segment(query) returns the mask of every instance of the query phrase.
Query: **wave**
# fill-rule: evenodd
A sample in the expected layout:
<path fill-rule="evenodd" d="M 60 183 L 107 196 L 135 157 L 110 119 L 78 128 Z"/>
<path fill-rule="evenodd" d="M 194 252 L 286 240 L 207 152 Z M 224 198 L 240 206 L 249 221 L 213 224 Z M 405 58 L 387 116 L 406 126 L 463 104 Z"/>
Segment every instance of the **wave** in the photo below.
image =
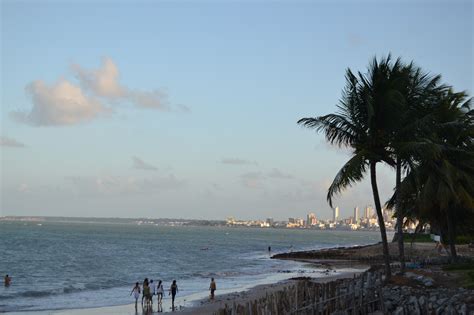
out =
<path fill-rule="evenodd" d="M 20 298 L 41 298 L 45 297 L 61 295 L 65 294 L 69 294 L 86 291 L 94 291 L 109 288 L 111 287 L 104 287 L 104 286 L 89 284 L 91 285 L 85 285 L 85 287 L 79 287 L 69 286 L 62 288 L 58 289 L 42 290 L 32 290 L 20 292 L 16 293 L 12 295 L 0 295 L 0 300 L 4 300 Z"/>

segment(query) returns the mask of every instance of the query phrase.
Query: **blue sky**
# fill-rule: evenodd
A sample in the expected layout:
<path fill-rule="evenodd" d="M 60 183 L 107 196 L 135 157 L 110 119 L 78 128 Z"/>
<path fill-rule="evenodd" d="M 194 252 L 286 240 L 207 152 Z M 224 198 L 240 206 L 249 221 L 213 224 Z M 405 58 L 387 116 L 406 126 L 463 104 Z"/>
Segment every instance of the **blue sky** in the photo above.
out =
<path fill-rule="evenodd" d="M 460 90 L 473 91 L 473 6 L 471 1 L 278 1 L 185 2 L 129 1 L 9 1 L 1 0 L 1 215 L 55 215 L 74 216 L 224 218 L 231 215 L 241 218 L 273 218 L 302 217 L 311 210 L 319 217 L 330 217 L 331 211 L 325 200 L 327 186 L 347 158 L 347 154 L 325 144 L 323 137 L 296 125 L 299 118 L 333 112 L 344 85 L 345 68 L 364 71 L 371 57 L 389 53 L 408 62 L 413 60 L 425 70 L 443 75 L 443 81 Z M 349 215 L 354 207 L 372 204 L 369 183 L 363 182 L 336 199 L 343 215 Z M 394 182 L 392 170 L 380 168 L 382 199 L 387 199 Z"/>

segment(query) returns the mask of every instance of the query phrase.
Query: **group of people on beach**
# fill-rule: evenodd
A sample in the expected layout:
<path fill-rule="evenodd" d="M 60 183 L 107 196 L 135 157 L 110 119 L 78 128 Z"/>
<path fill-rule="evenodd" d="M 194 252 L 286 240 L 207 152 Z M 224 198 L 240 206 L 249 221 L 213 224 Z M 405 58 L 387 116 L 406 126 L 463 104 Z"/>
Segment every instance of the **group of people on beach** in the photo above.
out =
<path fill-rule="evenodd" d="M 134 296 L 135 300 L 135 308 L 137 308 L 138 301 L 141 293 L 142 297 L 141 302 L 143 308 L 152 309 L 153 305 L 153 296 L 157 295 L 157 308 L 158 312 L 163 312 L 162 302 L 164 291 L 162 280 L 158 280 L 158 284 L 157 282 L 156 285 L 152 279 L 145 278 L 141 288 L 139 282 L 136 282 L 130 294 Z M 172 310 L 175 311 L 175 298 L 178 291 L 178 286 L 176 280 L 173 280 L 171 285 L 168 291 L 171 296 L 172 302 Z M 209 288 L 210 292 L 210 299 L 213 300 L 215 296 L 215 292 L 217 288 L 214 278 L 212 278 Z"/>
<path fill-rule="evenodd" d="M 148 280 L 148 278 L 145 278 L 141 288 L 139 282 L 136 283 L 131 292 L 130 295 L 134 294 L 133 295 L 135 299 L 135 308 L 137 308 L 138 300 L 142 293 L 142 298 L 141 302 L 142 306 L 151 308 L 153 305 L 153 296 L 157 295 L 157 301 L 158 311 L 162 311 L 162 302 L 164 291 L 163 285 L 161 279 L 155 284 L 153 280 Z M 176 280 L 174 280 L 170 288 L 169 293 L 172 297 L 173 308 L 174 310 L 174 300 L 176 295 L 178 291 Z"/>

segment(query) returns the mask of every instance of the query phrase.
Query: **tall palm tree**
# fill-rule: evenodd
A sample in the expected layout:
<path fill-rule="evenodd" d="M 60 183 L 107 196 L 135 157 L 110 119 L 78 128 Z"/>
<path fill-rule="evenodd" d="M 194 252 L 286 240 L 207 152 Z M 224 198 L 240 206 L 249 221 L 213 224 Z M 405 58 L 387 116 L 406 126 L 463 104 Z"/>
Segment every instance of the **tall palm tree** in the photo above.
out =
<path fill-rule="evenodd" d="M 397 231 L 398 239 L 397 237 L 401 273 L 403 274 L 405 270 L 405 263 L 403 229 L 404 213 L 401 207 L 401 197 L 399 193 L 402 179 L 402 169 L 408 169 L 412 164 L 413 156 L 419 152 L 426 152 L 427 150 L 433 154 L 436 154 L 436 147 L 424 138 L 424 131 L 427 121 L 431 120 L 431 114 L 430 107 L 435 98 L 436 93 L 445 87 L 439 85 L 441 76 L 431 76 L 423 71 L 412 62 L 403 68 L 401 79 L 403 83 L 399 85 L 401 93 L 404 99 L 395 110 L 393 114 L 393 119 L 398 123 L 392 131 L 390 147 L 393 153 L 393 157 L 395 161 L 396 174 L 395 199 L 393 203 L 396 207 Z"/>
<path fill-rule="evenodd" d="M 474 217 L 474 111 L 470 109 L 470 100 L 465 93 L 453 93 L 450 89 L 446 89 L 438 96 L 438 100 L 431 109 L 431 125 L 426 129 L 431 130 L 430 138 L 439 149 L 438 154 L 418 154 L 413 156 L 414 162 L 396 194 L 399 196 L 396 202 L 401 205 L 411 204 L 410 215 L 440 227 L 446 231 L 452 257 L 455 261 L 457 257 L 455 242 L 457 227 L 462 225 L 460 218 L 468 219 Z"/>
<path fill-rule="evenodd" d="M 399 58 L 394 63 L 389 56 L 379 62 L 375 57 L 369 66 L 367 73 L 363 74 L 359 72 L 356 76 L 349 68 L 346 72 L 346 86 L 343 91 L 336 113 L 318 117 L 299 119 L 298 124 L 324 132 L 328 142 L 335 145 L 347 147 L 352 149 L 352 156 L 338 172 L 328 190 L 327 199 L 332 208 L 333 197 L 349 186 L 362 180 L 368 170 L 369 171 L 374 201 L 381 235 L 387 281 L 391 277 L 390 258 L 386 233 L 377 183 L 376 167 L 378 162 L 384 162 L 394 167 L 395 162 L 389 148 L 391 131 L 396 128 L 397 122 L 392 118 L 396 108 L 404 102 L 403 96 L 400 92 L 404 67 Z"/>

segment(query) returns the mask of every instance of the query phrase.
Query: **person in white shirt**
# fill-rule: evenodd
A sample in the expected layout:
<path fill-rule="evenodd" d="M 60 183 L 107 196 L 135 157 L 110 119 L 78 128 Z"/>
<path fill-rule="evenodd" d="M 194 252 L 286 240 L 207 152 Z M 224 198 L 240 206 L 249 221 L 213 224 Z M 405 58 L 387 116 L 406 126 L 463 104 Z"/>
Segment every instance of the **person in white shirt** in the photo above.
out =
<path fill-rule="evenodd" d="M 159 280 L 157 285 L 156 287 L 156 291 L 158 307 L 158 311 L 160 311 L 162 303 L 162 299 L 163 297 L 164 291 L 163 287 L 162 282 L 163 281 Z"/>
<path fill-rule="evenodd" d="M 150 285 L 150 302 L 152 306 L 153 304 L 153 300 L 152 300 L 154 295 L 156 294 L 156 287 L 152 279 L 150 281 L 149 287 Z"/>

